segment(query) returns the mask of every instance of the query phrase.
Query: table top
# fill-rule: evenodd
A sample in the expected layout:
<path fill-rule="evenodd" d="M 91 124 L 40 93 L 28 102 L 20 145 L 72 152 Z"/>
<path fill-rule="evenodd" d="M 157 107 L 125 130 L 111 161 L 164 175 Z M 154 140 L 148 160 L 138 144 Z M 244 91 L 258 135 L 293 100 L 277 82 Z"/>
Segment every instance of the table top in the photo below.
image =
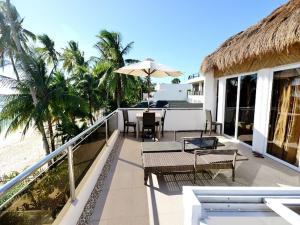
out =
<path fill-rule="evenodd" d="M 183 142 L 175 141 L 169 141 L 165 142 L 143 142 L 141 143 L 141 147 L 142 153 L 146 153 L 165 152 L 181 152 L 183 148 L 182 143 Z M 198 145 L 192 144 L 194 143 L 188 143 L 190 144 L 186 144 L 185 149 L 186 151 L 190 151 L 197 150 L 205 147 L 200 145 Z"/>

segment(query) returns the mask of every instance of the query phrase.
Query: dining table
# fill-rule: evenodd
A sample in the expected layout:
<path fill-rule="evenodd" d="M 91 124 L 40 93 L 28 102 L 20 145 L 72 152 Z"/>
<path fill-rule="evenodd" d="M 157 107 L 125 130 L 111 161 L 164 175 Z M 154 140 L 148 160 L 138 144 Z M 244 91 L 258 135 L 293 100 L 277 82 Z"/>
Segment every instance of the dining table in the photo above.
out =
<path fill-rule="evenodd" d="M 136 138 L 139 138 L 139 134 L 141 130 L 143 121 L 143 112 L 138 112 L 136 115 L 137 126 L 136 133 Z M 155 121 L 158 122 L 159 122 L 158 131 L 157 131 L 158 133 L 157 138 L 160 139 L 160 133 L 162 124 L 161 121 L 162 118 L 162 114 L 158 112 L 155 112 Z"/>

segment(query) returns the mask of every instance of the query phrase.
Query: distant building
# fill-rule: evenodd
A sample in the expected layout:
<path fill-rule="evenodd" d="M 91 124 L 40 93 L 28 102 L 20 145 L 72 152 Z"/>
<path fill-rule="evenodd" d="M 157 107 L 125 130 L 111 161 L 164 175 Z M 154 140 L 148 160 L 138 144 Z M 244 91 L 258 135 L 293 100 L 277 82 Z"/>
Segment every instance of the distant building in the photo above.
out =
<path fill-rule="evenodd" d="M 187 98 L 188 92 L 191 88 L 191 84 L 167 84 L 161 83 L 163 84 L 157 84 L 155 88 L 155 92 L 152 93 L 152 100 L 155 101 L 161 100 L 172 101 L 187 101 Z"/>
<path fill-rule="evenodd" d="M 188 80 L 187 83 L 190 84 L 191 84 L 191 89 L 188 91 L 187 100 L 190 103 L 204 103 L 204 85 L 205 77 L 199 73 L 188 76 Z"/>

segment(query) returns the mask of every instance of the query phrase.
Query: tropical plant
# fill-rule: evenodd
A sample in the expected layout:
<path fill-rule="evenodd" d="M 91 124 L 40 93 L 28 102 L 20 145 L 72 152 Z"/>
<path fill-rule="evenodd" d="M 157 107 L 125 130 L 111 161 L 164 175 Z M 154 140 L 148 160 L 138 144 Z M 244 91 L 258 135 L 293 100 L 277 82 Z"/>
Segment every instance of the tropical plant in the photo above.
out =
<path fill-rule="evenodd" d="M 7 128 L 6 135 L 15 130 L 23 126 L 23 134 L 25 134 L 29 127 L 34 125 L 40 132 L 42 134 L 44 146 L 46 153 L 50 153 L 49 145 L 44 127 L 44 123 L 47 124 L 47 128 L 49 133 L 50 139 L 51 149 L 55 150 L 55 135 L 53 129 L 53 123 L 58 122 L 63 116 L 61 115 L 70 115 L 69 112 L 75 108 L 79 108 L 83 111 L 87 108 L 85 101 L 67 88 L 67 82 L 64 78 L 63 74 L 58 72 L 48 72 L 46 63 L 41 55 L 31 52 L 31 57 L 27 56 L 26 63 L 23 64 L 27 66 L 21 68 L 23 72 L 30 75 L 27 75 L 30 79 L 19 81 L 6 77 L 2 76 L 0 82 L 14 87 L 16 92 L 15 94 L 6 95 L 3 100 L 3 108 L 0 114 L 0 131 L 5 127 Z M 36 95 L 36 104 L 34 104 L 30 91 L 30 88 L 34 88 Z M 76 114 L 73 118 L 75 123 Z"/>
<path fill-rule="evenodd" d="M 179 78 L 175 78 L 174 79 L 173 78 L 171 82 L 173 83 L 171 84 L 179 84 L 181 82 Z"/>
<path fill-rule="evenodd" d="M 5 2 L 0 0 L 0 66 L 3 67 L 7 65 L 9 61 L 12 66 L 17 79 L 17 80 L 21 80 L 17 68 L 17 64 L 19 59 L 19 55 L 23 52 L 28 49 L 28 44 L 27 44 L 29 40 L 35 40 L 35 36 L 32 32 L 22 27 L 23 20 L 14 6 L 10 4 L 9 0 Z"/>
<path fill-rule="evenodd" d="M 88 65 L 89 64 L 85 61 L 84 54 L 82 51 L 81 52 L 78 45 L 79 44 L 74 41 L 69 41 L 67 47 L 63 49 L 62 59 L 63 63 L 63 68 L 68 72 L 72 72 L 76 74 L 80 71 L 77 70 L 80 70 L 80 67 L 87 67 Z"/>
<path fill-rule="evenodd" d="M 136 60 L 128 59 L 124 59 L 125 55 L 127 55 L 132 48 L 134 42 L 130 42 L 123 48 L 121 34 L 117 32 L 110 32 L 106 30 L 102 30 L 97 36 L 99 39 L 95 46 L 100 53 L 100 57 L 97 63 L 104 63 L 107 65 L 109 65 L 107 71 L 101 79 L 101 83 L 106 85 L 107 91 L 109 93 L 113 96 L 117 103 L 117 107 L 120 107 L 121 103 L 122 97 L 126 95 L 133 90 L 130 88 L 134 86 L 140 81 L 136 77 L 132 76 L 123 75 L 113 72 L 117 69 L 124 66 L 127 63 L 136 62 Z"/>
<path fill-rule="evenodd" d="M 42 46 L 36 48 L 37 52 L 39 52 L 48 65 L 53 65 L 53 69 L 56 69 L 58 64 L 58 58 L 60 54 L 56 51 L 54 41 L 46 34 L 42 34 L 44 35 L 38 35 L 37 39 L 41 42 Z"/>

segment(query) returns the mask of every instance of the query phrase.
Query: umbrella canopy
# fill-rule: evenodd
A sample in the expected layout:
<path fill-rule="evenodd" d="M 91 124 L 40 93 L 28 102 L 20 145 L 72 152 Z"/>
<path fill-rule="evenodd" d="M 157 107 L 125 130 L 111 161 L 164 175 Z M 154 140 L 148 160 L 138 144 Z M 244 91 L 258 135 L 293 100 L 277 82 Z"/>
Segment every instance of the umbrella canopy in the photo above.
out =
<path fill-rule="evenodd" d="M 171 77 L 178 77 L 183 74 L 179 71 L 168 67 L 162 64 L 157 63 L 153 60 L 148 58 L 143 61 L 125 66 L 115 71 L 117 73 L 130 75 L 137 76 L 145 76 L 158 77 L 158 78 L 170 76 Z"/>
<path fill-rule="evenodd" d="M 113 72 L 123 74 L 137 76 L 147 76 L 148 78 L 148 111 L 149 109 L 150 89 L 150 77 L 155 77 L 159 78 L 171 76 L 169 77 L 178 77 L 182 75 L 180 71 L 169 68 L 169 67 L 159 63 L 157 63 L 152 59 L 148 58 L 143 61 L 125 66 Z"/>

